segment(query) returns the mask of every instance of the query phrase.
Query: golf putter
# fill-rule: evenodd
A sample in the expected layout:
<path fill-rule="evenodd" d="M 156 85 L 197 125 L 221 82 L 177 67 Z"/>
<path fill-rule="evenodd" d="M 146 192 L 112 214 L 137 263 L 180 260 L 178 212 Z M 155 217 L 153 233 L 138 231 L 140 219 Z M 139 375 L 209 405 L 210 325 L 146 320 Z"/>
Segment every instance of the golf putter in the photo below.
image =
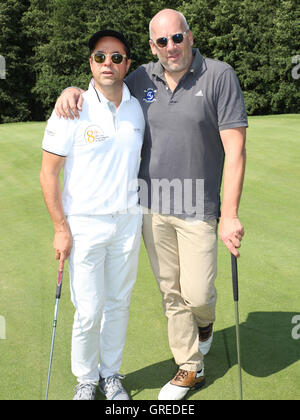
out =
<path fill-rule="evenodd" d="M 58 275 L 57 279 L 56 296 L 56 302 L 54 314 L 53 327 L 52 338 L 50 356 L 47 385 L 46 391 L 45 400 L 48 400 L 48 396 L 50 380 L 52 364 L 53 357 L 54 343 L 56 330 L 58 315 L 58 310 L 61 294 L 63 275 L 63 271 L 58 270 Z"/>
<path fill-rule="evenodd" d="M 242 381 L 241 363 L 240 350 L 240 340 L 239 317 L 239 312 L 238 303 L 239 297 L 238 282 L 237 259 L 232 253 L 231 256 L 232 274 L 233 294 L 235 306 L 235 312 L 236 332 L 237 354 L 238 359 L 239 381 L 239 386 L 240 400 L 243 400 Z"/>

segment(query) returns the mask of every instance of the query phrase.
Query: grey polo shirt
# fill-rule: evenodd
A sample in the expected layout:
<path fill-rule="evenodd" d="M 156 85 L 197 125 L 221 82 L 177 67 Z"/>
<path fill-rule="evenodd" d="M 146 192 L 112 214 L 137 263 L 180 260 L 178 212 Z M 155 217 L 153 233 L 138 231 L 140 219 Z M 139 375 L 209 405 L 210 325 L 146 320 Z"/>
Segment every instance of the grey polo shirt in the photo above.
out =
<path fill-rule="evenodd" d="M 208 220 L 220 217 L 220 191 L 224 160 L 224 151 L 220 136 L 220 130 L 248 126 L 246 112 L 242 92 L 236 75 L 232 67 L 225 63 L 203 57 L 198 50 L 193 49 L 194 59 L 189 70 L 180 81 L 174 92 L 169 89 L 164 76 L 164 69 L 159 62 L 141 66 L 126 78 L 126 83 L 135 97 L 139 100 L 145 116 L 146 126 L 139 177 L 140 181 L 140 196 L 141 204 L 155 212 L 193 217 Z"/>

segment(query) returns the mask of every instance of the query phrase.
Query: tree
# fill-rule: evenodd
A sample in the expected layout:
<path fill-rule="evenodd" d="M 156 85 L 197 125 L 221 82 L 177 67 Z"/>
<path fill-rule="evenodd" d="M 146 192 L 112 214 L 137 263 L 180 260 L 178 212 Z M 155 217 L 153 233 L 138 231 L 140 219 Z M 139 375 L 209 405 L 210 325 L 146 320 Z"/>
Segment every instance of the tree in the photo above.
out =
<path fill-rule="evenodd" d="M 86 15 L 82 10 L 82 3 L 74 0 L 53 0 L 42 2 L 35 0 L 31 0 L 31 4 L 28 10 L 24 15 L 23 20 L 27 25 L 27 34 L 33 47 L 34 54 L 31 59 L 31 63 L 35 76 L 35 83 L 32 89 L 31 93 L 42 106 L 44 116 L 48 117 L 53 107 L 55 100 L 64 87 L 71 85 L 79 85 L 87 88 L 88 78 L 88 52 L 85 46 L 87 36 L 86 25 Z"/>
<path fill-rule="evenodd" d="M 8 0 L 0 2 L 0 54 L 5 58 L 6 64 L 6 78 L 0 80 L 0 123 L 19 121 L 26 121 L 31 115 L 28 99 L 30 95 L 30 88 L 32 80 L 28 58 L 31 56 L 31 50 L 27 43 L 26 37 L 23 36 L 23 29 L 21 19 L 23 13 L 29 5 L 29 1 L 13 0 Z"/>
<path fill-rule="evenodd" d="M 169 8 L 180 10 L 185 15 L 194 35 L 195 45 L 203 55 L 227 62 L 233 66 L 237 73 L 244 93 L 248 115 L 258 114 L 299 112 L 299 79 L 292 78 L 293 57 L 299 55 L 300 9 L 299 0 L 131 0 L 57 0 L 0 0 L 0 55 L 6 59 L 6 79 L 0 79 L 0 122 L 35 120 L 43 120 L 49 116 L 57 97 L 66 86 L 75 85 L 87 88 L 90 79 L 89 54 L 87 43 L 91 35 L 98 30 L 110 28 L 123 31 L 132 46 L 132 70 L 145 63 L 154 59 L 150 50 L 148 28 L 151 19 L 160 9 Z"/>
<path fill-rule="evenodd" d="M 299 112 L 299 101 L 297 108 L 296 104 L 299 98 L 295 84 L 291 83 L 291 75 L 292 65 L 291 58 L 295 53 L 297 32 L 299 40 L 299 26 L 295 15 L 300 12 L 296 1 L 266 0 L 220 0 L 214 9 L 215 19 L 212 25 L 215 34 L 211 40 L 213 48 L 214 57 L 226 61 L 234 67 L 238 75 L 244 94 L 248 115 L 276 113 Z"/>
<path fill-rule="evenodd" d="M 132 46 L 132 70 L 149 59 L 148 26 L 152 11 L 149 3 L 142 0 L 133 2 L 129 0 L 125 0 L 122 4 L 116 0 L 83 0 L 79 2 L 75 0 L 51 0 L 42 4 L 36 0 L 31 0 L 31 6 L 22 20 L 27 23 L 27 35 L 35 46 L 33 47 L 34 55 L 31 60 L 36 80 L 32 92 L 42 105 L 44 112 L 48 118 L 58 94 L 67 86 L 74 85 L 87 88 L 91 76 L 88 59 L 89 53 L 87 46 L 88 40 L 93 33 L 101 29 L 109 28 L 119 30 L 124 32 Z"/>
<path fill-rule="evenodd" d="M 296 113 L 300 111 L 300 81 L 293 79 L 292 75 L 293 57 L 299 53 L 300 25 L 300 11 L 299 2 L 291 1 L 281 1 L 281 7 L 276 10 L 273 21 L 273 35 L 272 33 L 273 46 L 270 63 L 272 69 L 277 69 L 276 73 L 273 70 L 273 81 L 270 99 L 271 109 L 272 113 L 287 112 L 294 112 Z"/>
<path fill-rule="evenodd" d="M 31 56 L 28 56 L 29 70 L 31 77 L 31 84 L 28 84 L 28 100 L 30 104 L 31 118 L 29 119 L 38 120 L 43 120 L 45 117 L 45 107 L 42 105 L 43 101 L 40 101 L 39 95 L 36 95 L 34 89 L 37 83 L 38 71 L 42 64 L 41 62 L 42 58 L 38 53 L 39 49 L 44 45 L 47 45 L 53 33 L 53 23 L 50 18 L 53 10 L 53 0 L 30 0 L 28 8 L 24 12 L 22 18 L 23 33 L 26 38 L 28 47 L 31 52 Z"/>
<path fill-rule="evenodd" d="M 193 0 L 189 1 L 183 1 L 179 9 L 185 16 L 190 27 L 193 33 L 194 39 L 194 46 L 200 49 L 201 54 L 207 57 L 213 57 L 214 53 L 211 44 L 211 40 L 214 35 L 212 27 L 215 18 L 214 13 L 214 9 L 218 1 L 216 0 Z"/>

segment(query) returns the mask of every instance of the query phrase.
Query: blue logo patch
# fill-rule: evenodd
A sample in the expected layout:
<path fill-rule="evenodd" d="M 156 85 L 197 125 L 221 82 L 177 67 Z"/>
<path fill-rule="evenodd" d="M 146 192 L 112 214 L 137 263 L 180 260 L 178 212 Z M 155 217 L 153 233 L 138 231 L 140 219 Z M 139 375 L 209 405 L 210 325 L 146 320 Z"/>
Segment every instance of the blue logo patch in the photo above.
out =
<path fill-rule="evenodd" d="M 149 89 L 144 90 L 145 94 L 145 97 L 142 99 L 147 103 L 151 103 L 155 101 L 156 101 L 155 94 L 158 91 L 151 88 L 147 88 Z"/>

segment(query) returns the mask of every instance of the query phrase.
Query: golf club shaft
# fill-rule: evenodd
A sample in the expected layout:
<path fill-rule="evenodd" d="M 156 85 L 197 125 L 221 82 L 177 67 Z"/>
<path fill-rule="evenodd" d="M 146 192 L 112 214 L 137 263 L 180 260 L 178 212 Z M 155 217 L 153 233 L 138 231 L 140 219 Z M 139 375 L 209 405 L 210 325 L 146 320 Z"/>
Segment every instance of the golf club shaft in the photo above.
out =
<path fill-rule="evenodd" d="M 238 359 L 239 381 L 240 400 L 243 400 L 242 381 L 241 363 L 240 340 L 239 316 L 239 312 L 238 301 L 239 300 L 238 281 L 237 258 L 232 254 L 231 255 L 232 274 L 233 294 L 235 306 L 235 311 L 236 333 L 237 355 Z"/>
<path fill-rule="evenodd" d="M 48 396 L 50 381 L 51 372 L 52 364 L 53 357 L 54 345 L 56 330 L 58 316 L 59 300 L 60 302 L 62 283 L 63 275 L 63 271 L 59 271 L 58 274 L 57 282 L 56 295 L 56 302 L 54 314 L 53 327 L 51 346 L 50 354 L 50 358 L 48 372 L 47 386 L 46 391 L 45 400 L 47 400 Z"/>
<path fill-rule="evenodd" d="M 52 364 L 53 356 L 54 344 L 56 329 L 57 318 L 58 310 L 58 300 L 59 302 L 58 298 L 57 301 L 55 309 L 55 315 L 53 324 L 53 328 L 51 345 L 50 358 L 48 372 L 47 386 L 45 400 L 49 399 L 48 398 L 48 394 L 49 390 L 50 379 Z"/>
<path fill-rule="evenodd" d="M 239 380 L 239 384 L 240 400 L 243 400 L 242 383 L 241 361 L 240 348 L 240 338 L 239 319 L 239 315 L 238 302 L 235 302 L 235 309 L 236 329 L 236 333 L 237 353 L 238 360 Z"/>

